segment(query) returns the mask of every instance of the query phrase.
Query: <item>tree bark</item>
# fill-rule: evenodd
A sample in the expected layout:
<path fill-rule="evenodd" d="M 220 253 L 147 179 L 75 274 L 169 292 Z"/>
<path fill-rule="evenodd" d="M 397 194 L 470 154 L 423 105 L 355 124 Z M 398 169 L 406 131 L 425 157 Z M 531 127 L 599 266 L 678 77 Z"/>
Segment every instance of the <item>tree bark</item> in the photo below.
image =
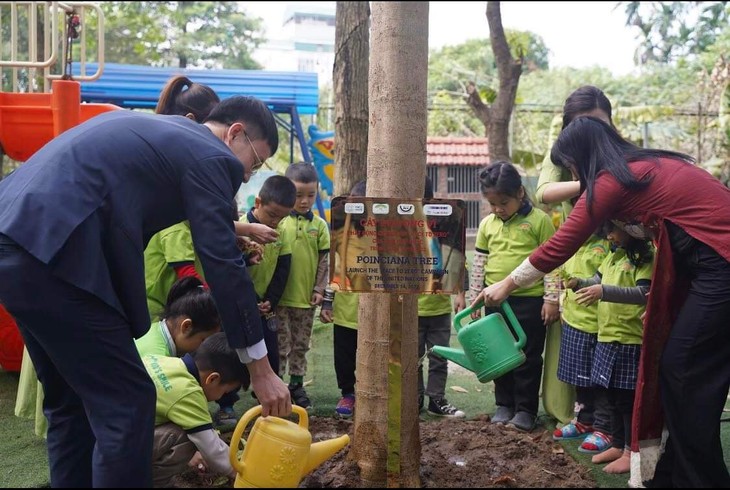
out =
<path fill-rule="evenodd" d="M 335 149 L 334 196 L 347 194 L 354 184 L 366 178 L 367 166 L 368 122 L 368 90 L 370 2 L 336 2 L 335 53 L 333 79 L 335 98 Z"/>
<path fill-rule="evenodd" d="M 417 397 L 417 295 L 389 295 L 370 293 L 360 295 L 359 312 L 359 337 L 356 367 L 357 371 L 355 426 L 355 445 L 363 486 L 387 486 L 419 487 L 420 448 Z M 369 68 L 369 128 L 367 182 L 367 196 L 372 197 L 419 199 L 423 197 L 426 168 L 428 33 L 428 2 L 372 2 L 371 64 Z M 400 387 L 396 386 L 395 396 L 400 396 L 399 412 L 395 414 L 400 426 L 393 427 L 393 413 L 388 411 L 388 392 L 394 397 L 394 385 L 387 390 L 389 368 L 400 374 Z M 388 451 L 388 439 L 395 434 L 399 439 L 398 467 L 394 470 L 390 463 L 394 453 Z M 401 318 L 401 327 L 391 330 L 391 320 Z M 392 429 L 388 434 L 389 421 Z"/>
<path fill-rule="evenodd" d="M 490 34 L 490 40 L 497 67 L 499 86 L 496 98 L 491 106 L 484 104 L 473 82 L 469 82 L 467 86 L 467 103 L 473 110 L 475 114 L 485 126 L 485 133 L 489 142 L 489 149 L 490 161 L 510 161 L 509 134 L 509 126 L 514 106 L 519 79 L 522 73 L 523 58 L 515 59 L 511 55 L 502 24 L 500 2 L 489 1 L 487 5 L 486 13 Z"/>

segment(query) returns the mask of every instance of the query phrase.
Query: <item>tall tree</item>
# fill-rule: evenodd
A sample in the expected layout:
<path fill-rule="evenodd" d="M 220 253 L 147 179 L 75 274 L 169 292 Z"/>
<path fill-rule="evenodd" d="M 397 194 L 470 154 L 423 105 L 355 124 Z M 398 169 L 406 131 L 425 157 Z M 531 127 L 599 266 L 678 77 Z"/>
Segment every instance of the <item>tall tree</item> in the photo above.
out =
<path fill-rule="evenodd" d="M 490 160 L 510 160 L 509 135 L 509 124 L 514 105 L 520 77 L 522 73 L 524 54 L 520 54 L 517 59 L 513 58 L 502 26 L 500 2 L 487 2 L 486 15 L 490 32 L 490 39 L 499 78 L 499 88 L 495 95 L 494 100 L 490 105 L 485 104 L 474 82 L 470 81 L 467 86 L 467 103 L 473 110 L 478 119 L 484 124 L 489 142 Z"/>
<path fill-rule="evenodd" d="M 702 53 L 715 43 L 718 36 L 730 21 L 730 8 L 727 1 L 667 2 L 633 2 L 623 2 L 627 20 L 625 25 L 637 27 L 639 31 L 638 37 L 640 44 L 635 53 L 635 63 L 641 65 L 651 62 L 668 63 Z"/>
<path fill-rule="evenodd" d="M 202 66 L 208 68 L 257 69 L 261 67 L 251 57 L 251 53 L 263 41 L 261 19 L 248 16 L 241 8 L 242 2 L 105 2 L 101 5 L 106 17 L 105 34 L 105 58 L 110 62 L 162 66 Z"/>
<path fill-rule="evenodd" d="M 417 295 L 367 293 L 360 296 L 357 365 L 355 444 L 363 485 L 370 486 L 420 487 L 420 449 L 417 392 L 418 332 Z M 371 53 L 369 75 L 369 139 L 368 144 L 367 195 L 371 197 L 417 199 L 423 198 L 425 177 L 426 151 L 428 40 L 428 2 L 372 2 Z"/>
<path fill-rule="evenodd" d="M 484 134 L 484 126 L 462 102 L 467 86 L 465 79 L 473 81 L 483 100 L 491 104 L 494 100 L 498 83 L 495 60 L 489 39 L 470 39 L 461 44 L 448 46 L 431 51 L 429 58 L 429 95 L 430 103 L 434 109 L 445 108 L 451 109 L 430 113 L 429 122 L 429 136 L 466 136 L 473 137 Z M 540 36 L 528 31 L 504 30 L 513 57 L 524 54 L 523 77 L 533 73 L 548 70 L 548 49 Z"/>
<path fill-rule="evenodd" d="M 347 193 L 355 183 L 366 178 L 367 168 L 368 124 L 368 84 L 370 7 L 368 2 L 336 2 L 335 40 L 335 56 L 333 72 L 333 83 L 335 95 L 335 133 L 336 137 L 335 156 L 334 195 L 341 195 Z"/>

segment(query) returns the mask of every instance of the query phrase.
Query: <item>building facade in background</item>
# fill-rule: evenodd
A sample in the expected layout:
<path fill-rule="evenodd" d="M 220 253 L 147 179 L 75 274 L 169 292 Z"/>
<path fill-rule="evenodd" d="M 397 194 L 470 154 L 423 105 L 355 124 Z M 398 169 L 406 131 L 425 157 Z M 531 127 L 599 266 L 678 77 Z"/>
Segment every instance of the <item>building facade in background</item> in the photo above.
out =
<path fill-rule="evenodd" d="M 489 150 L 487 138 L 453 137 L 427 137 L 427 174 L 431 177 L 435 198 L 462 199 L 466 202 L 467 216 L 466 223 L 467 235 L 472 235 L 476 233 L 481 219 L 490 212 L 489 206 L 482 197 L 478 175 L 489 163 Z"/>
<path fill-rule="evenodd" d="M 332 77 L 334 61 L 335 26 L 335 5 L 323 4 L 305 5 L 291 4 L 287 7 L 282 22 L 281 34 L 277 34 L 275 38 L 271 38 L 253 53 L 253 58 L 263 66 L 265 70 L 284 71 L 317 72 L 320 88 L 332 84 Z"/>

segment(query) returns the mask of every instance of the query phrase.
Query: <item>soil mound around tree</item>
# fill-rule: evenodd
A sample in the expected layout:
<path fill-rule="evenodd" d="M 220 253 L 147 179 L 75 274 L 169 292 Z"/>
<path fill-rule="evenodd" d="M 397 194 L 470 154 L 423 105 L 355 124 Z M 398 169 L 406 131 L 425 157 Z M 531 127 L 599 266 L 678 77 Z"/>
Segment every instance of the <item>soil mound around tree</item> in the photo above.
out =
<path fill-rule="evenodd" d="M 550 432 L 541 427 L 530 433 L 524 433 L 490 423 L 488 416 L 472 420 L 445 419 L 420 423 L 421 451 L 421 482 L 423 488 L 513 487 L 518 488 L 595 488 L 596 484 L 589 474 L 589 469 L 577 462 L 556 442 L 552 440 Z M 359 469 L 356 463 L 349 459 L 349 446 L 327 461 L 302 480 L 300 488 L 350 488 L 360 486 Z M 328 417 L 309 417 L 309 428 L 314 442 L 334 438 L 347 433 L 353 436 L 354 422 Z M 232 486 L 233 482 L 225 477 L 190 471 L 182 475 L 177 482 L 177 487 L 220 488 Z M 224 434 L 224 439 L 229 440 L 231 434 Z"/>

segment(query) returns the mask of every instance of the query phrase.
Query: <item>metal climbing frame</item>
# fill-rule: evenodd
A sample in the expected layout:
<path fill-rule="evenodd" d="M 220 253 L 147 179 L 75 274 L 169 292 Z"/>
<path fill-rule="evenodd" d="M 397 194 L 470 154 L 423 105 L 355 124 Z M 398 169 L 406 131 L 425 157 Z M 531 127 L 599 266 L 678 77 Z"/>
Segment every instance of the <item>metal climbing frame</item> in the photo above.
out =
<path fill-rule="evenodd" d="M 39 91 L 50 92 L 52 80 L 59 80 L 64 77 L 66 54 L 70 54 L 67 21 L 69 16 L 77 16 L 81 25 L 94 29 L 83 28 L 78 34 L 78 41 L 79 63 L 82 73 L 74 78 L 78 81 L 90 81 L 101 77 L 104 64 L 104 15 L 98 4 L 90 2 L 58 2 L 18 1 L 14 2 L 0 1 L 0 25 L 3 24 L 3 17 L 9 16 L 9 39 L 0 39 L 0 44 L 9 46 L 9 50 L 0 52 L 0 67 L 12 93 L 31 93 Z M 86 75 L 85 67 L 88 56 L 89 47 L 94 45 L 95 49 L 92 57 L 96 62 L 96 72 Z M 42 91 L 33 82 L 36 78 L 37 70 L 43 70 Z M 87 37 L 90 30 L 96 30 L 95 42 Z M 23 20 L 26 24 L 25 29 L 21 28 Z M 21 83 L 24 75 L 25 84 Z M 9 55 L 9 59 L 1 58 Z"/>

